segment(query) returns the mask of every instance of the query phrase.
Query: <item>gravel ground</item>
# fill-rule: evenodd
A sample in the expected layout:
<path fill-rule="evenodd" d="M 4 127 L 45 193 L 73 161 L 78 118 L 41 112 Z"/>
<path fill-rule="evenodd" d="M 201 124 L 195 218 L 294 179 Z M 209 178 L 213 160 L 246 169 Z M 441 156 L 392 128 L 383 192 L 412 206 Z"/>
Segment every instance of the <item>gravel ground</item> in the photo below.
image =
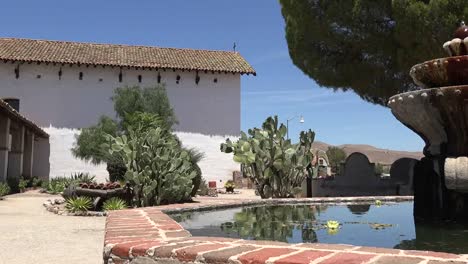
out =
<path fill-rule="evenodd" d="M 69 264 L 82 263 L 102 263 L 102 251 L 104 235 L 105 217 L 94 217 L 60 216 L 46 211 L 42 204 L 45 200 L 60 197 L 38 193 L 36 190 L 24 193 L 7 196 L 4 200 L 0 200 L 0 264 L 47 263 L 65 263 Z"/>

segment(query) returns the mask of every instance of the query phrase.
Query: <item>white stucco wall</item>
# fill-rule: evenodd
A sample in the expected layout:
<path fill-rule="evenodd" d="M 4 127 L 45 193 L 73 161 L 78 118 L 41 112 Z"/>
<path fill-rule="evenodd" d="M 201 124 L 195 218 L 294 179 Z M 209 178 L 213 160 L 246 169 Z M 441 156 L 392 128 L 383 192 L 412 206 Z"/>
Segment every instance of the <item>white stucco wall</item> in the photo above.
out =
<path fill-rule="evenodd" d="M 199 163 L 199 165 L 203 173 L 203 177 L 208 181 L 217 181 L 217 187 L 223 187 L 226 180 L 232 180 L 232 171 L 240 171 L 240 164 L 233 162 L 233 155 L 220 152 L 220 144 L 225 142 L 226 138 L 230 138 L 231 140 L 235 140 L 238 138 L 234 136 L 208 136 L 196 133 L 176 132 L 176 134 L 182 142 L 184 146 L 197 148 L 199 150 L 205 153 L 206 157 Z"/>
<path fill-rule="evenodd" d="M 75 135 L 79 133 L 79 130 L 73 129 L 48 127 L 44 129 L 50 136 L 50 178 L 61 176 L 70 176 L 71 173 L 78 172 L 88 172 L 96 177 L 97 181 L 104 181 L 109 178 L 105 165 L 96 165 L 74 158 L 70 151 L 75 141 Z M 241 169 L 239 165 L 233 161 L 232 154 L 225 154 L 220 151 L 220 143 L 225 142 L 225 137 L 221 136 L 209 136 L 196 133 L 176 132 L 176 134 L 182 142 L 184 146 L 188 147 L 195 148 L 205 153 L 206 157 L 198 164 L 202 170 L 203 176 L 207 181 L 217 181 L 217 186 L 224 186 L 224 182 L 232 178 L 232 172 Z M 232 140 L 236 137 L 230 137 Z"/>
<path fill-rule="evenodd" d="M 88 162 L 83 161 L 74 157 L 71 152 L 71 148 L 73 147 L 75 140 L 75 136 L 79 133 L 78 129 L 59 128 L 49 127 L 44 129 L 50 136 L 49 140 L 50 144 L 50 154 L 49 158 L 50 164 L 50 178 L 61 177 L 69 177 L 72 173 L 79 172 L 87 172 L 95 176 L 98 181 L 103 182 L 108 179 L 108 175 L 105 164 L 98 165 L 94 165 Z"/>
<path fill-rule="evenodd" d="M 41 126 L 46 127 L 82 128 L 95 124 L 99 116 L 104 115 L 115 116 L 110 98 L 113 94 L 113 90 L 117 87 L 128 85 L 150 86 L 156 84 L 158 72 L 154 70 L 144 70 L 122 69 L 123 80 L 120 84 L 118 76 L 121 69 L 108 67 L 98 67 L 47 65 L 34 63 L 30 64 L 24 63 L 19 66 L 19 79 L 15 78 L 14 70 L 18 63 L 0 63 L 0 97 L 14 97 L 20 99 L 20 112 Z M 237 135 L 240 131 L 240 74 L 215 73 L 199 73 L 200 81 L 196 86 L 195 79 L 196 73 L 185 71 L 160 70 L 161 82 L 166 84 L 167 92 L 180 124 L 175 129 L 179 131 L 199 133 L 210 135 Z M 138 83 L 138 75 L 142 75 L 142 83 Z M 79 72 L 83 72 L 83 79 L 79 80 Z M 176 81 L 177 74 L 181 77 L 178 85 Z M 58 72 L 62 68 L 62 75 L 60 80 Z"/>
<path fill-rule="evenodd" d="M 101 115 L 115 116 L 111 97 L 115 88 L 127 85 L 151 86 L 157 83 L 158 72 L 154 70 L 143 70 L 123 69 L 123 82 L 119 82 L 120 68 L 85 66 L 67 66 L 24 63 L 20 65 L 19 78 L 15 78 L 14 70 L 18 63 L 0 63 L 0 98 L 13 97 L 20 99 L 20 112 L 44 128 L 50 135 L 50 177 L 67 176 L 74 172 L 90 172 L 103 182 L 108 176 L 105 165 L 96 166 L 74 158 L 70 152 L 80 128 L 94 125 Z M 167 93 L 180 124 L 174 128 L 184 145 L 197 148 L 206 153 L 206 158 L 200 163 L 205 179 L 214 180 L 221 184 L 232 177 L 232 171 L 240 169 L 238 165 L 232 161 L 232 156 L 220 152 L 219 144 L 224 141 L 224 136 L 207 136 L 211 135 L 238 135 L 240 131 L 240 75 L 220 73 L 199 73 L 200 81 L 198 86 L 195 82 L 196 72 L 160 70 L 161 82 L 166 84 Z M 79 80 L 79 72 L 83 72 L 83 79 Z M 138 83 L 138 75 L 142 75 L 142 82 Z M 177 74 L 181 77 L 178 85 L 176 81 Z M 61 68 L 62 74 L 60 80 L 58 73 Z"/>

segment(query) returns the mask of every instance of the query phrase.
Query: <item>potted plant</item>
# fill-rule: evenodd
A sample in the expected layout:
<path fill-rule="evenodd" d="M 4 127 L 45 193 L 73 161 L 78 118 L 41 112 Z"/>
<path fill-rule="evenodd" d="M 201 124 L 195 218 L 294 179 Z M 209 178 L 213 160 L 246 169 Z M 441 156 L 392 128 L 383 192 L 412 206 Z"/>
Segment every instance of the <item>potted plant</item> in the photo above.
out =
<path fill-rule="evenodd" d="M 224 186 L 226 190 L 227 193 L 232 193 L 234 192 L 234 188 L 236 187 L 234 183 L 234 181 L 230 180 L 228 180 L 225 184 Z"/>

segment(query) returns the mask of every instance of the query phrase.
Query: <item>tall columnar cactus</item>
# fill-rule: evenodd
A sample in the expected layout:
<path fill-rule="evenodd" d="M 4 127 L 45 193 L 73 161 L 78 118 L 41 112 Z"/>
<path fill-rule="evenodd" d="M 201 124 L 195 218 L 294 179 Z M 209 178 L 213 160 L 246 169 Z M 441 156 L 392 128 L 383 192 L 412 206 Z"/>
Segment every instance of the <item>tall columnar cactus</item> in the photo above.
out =
<path fill-rule="evenodd" d="M 291 197 L 300 190 L 301 184 L 310 172 L 310 165 L 313 155 L 310 150 L 316 134 L 310 130 L 301 132 L 299 143 L 293 145 L 290 140 L 284 138 L 288 130 L 284 124 L 278 124 L 278 116 L 268 117 L 263 124 L 261 129 L 255 128 L 248 130 L 248 135 L 242 132 L 240 139 L 236 142 L 227 139 L 226 142 L 221 144 L 221 152 L 234 153 L 234 161 L 241 163 L 244 176 L 248 177 L 254 182 L 261 197 L 266 198 L 270 197 L 281 198 Z"/>
<path fill-rule="evenodd" d="M 128 170 L 125 175 L 126 180 L 133 186 L 134 200 L 136 206 L 149 206 L 158 205 L 162 203 L 171 203 L 189 200 L 192 187 L 192 181 L 196 173 L 193 169 L 189 153 L 181 147 L 176 137 L 169 133 L 163 129 L 158 127 L 142 131 L 138 129 L 130 129 L 128 137 L 124 135 L 117 137 L 107 136 L 110 142 L 110 150 L 111 154 L 115 152 L 121 154 Z"/>

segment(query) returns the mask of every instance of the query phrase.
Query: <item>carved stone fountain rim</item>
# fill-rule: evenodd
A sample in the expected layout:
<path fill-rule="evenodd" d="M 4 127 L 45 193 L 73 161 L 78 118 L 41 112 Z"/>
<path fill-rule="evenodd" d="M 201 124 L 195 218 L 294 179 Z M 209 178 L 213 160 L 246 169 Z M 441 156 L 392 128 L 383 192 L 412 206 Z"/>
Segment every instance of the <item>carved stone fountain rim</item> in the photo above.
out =
<path fill-rule="evenodd" d="M 440 87 L 428 88 L 401 93 L 393 96 L 389 98 L 389 100 L 388 104 L 390 105 L 395 102 L 400 101 L 402 101 L 398 98 L 407 98 L 412 95 L 413 96 L 418 95 L 425 96 L 422 94 L 426 93 L 426 95 L 429 94 L 437 93 L 438 91 L 443 92 L 450 92 L 453 90 L 454 93 L 458 93 L 457 90 L 461 91 L 459 92 L 460 95 L 462 90 L 468 90 L 468 84 L 466 85 L 462 85 L 448 86 Z"/>

